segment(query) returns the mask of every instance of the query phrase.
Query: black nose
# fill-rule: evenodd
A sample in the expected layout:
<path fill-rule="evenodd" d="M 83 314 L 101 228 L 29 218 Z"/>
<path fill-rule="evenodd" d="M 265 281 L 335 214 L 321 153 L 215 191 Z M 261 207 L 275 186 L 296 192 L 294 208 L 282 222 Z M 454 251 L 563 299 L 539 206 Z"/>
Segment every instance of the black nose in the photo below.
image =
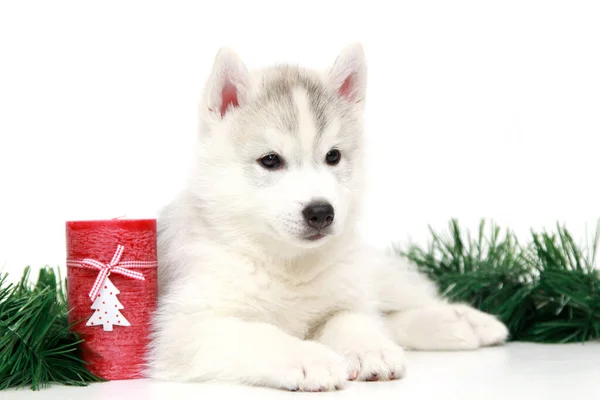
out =
<path fill-rule="evenodd" d="M 303 215 L 308 225 L 312 227 L 317 229 L 321 229 L 330 225 L 331 225 L 334 219 L 334 208 L 328 203 L 312 203 L 305 207 L 303 211 Z"/>

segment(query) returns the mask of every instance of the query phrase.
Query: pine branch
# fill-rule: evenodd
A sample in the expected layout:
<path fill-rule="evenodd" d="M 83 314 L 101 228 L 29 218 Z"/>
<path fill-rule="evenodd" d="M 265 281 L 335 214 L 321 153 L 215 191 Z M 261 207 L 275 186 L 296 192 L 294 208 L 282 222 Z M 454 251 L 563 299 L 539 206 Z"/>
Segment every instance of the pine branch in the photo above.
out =
<path fill-rule="evenodd" d="M 420 269 L 437 283 L 444 296 L 453 301 L 466 302 L 483 311 L 496 315 L 508 325 L 512 340 L 553 343 L 577 342 L 600 339 L 600 274 L 594 263 L 600 239 L 600 226 L 599 222 L 591 247 L 584 249 L 577 245 L 566 227 L 557 226 L 556 232 L 532 232 L 531 242 L 524 246 L 519 244 L 515 235 L 509 230 L 503 232 L 493 223 L 486 235 L 485 221 L 481 222 L 476 238 L 471 237 L 470 232 L 462 230 L 456 220 L 451 220 L 447 233 L 439 233 L 430 229 L 432 237 L 428 249 L 412 244 L 405 251 L 397 247 L 397 253 L 415 263 Z"/>
<path fill-rule="evenodd" d="M 29 386 L 34 391 L 54 383 L 69 385 L 85 386 L 89 382 L 96 382 L 102 380 L 89 373 L 79 355 L 79 345 L 82 341 L 75 333 L 69 332 L 68 315 L 65 292 L 53 269 L 46 267 L 40 271 L 38 279 L 34 286 L 29 283 L 30 268 L 26 268 L 20 281 L 16 284 L 8 284 L 5 276 L 0 279 L 0 390 L 15 387 Z"/>

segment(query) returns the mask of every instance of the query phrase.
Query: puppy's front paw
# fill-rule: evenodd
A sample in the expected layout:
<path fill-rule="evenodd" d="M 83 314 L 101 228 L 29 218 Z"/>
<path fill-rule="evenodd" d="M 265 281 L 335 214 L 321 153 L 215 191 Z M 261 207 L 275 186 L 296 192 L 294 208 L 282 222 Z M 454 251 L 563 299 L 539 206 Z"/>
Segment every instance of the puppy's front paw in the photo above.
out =
<path fill-rule="evenodd" d="M 302 342 L 292 348 L 290 353 L 281 355 L 287 358 L 280 370 L 273 372 L 279 376 L 279 387 L 293 391 L 308 391 L 313 392 L 338 390 L 342 389 L 347 379 L 346 365 L 342 357 L 324 346 L 314 342 Z"/>
<path fill-rule="evenodd" d="M 348 367 L 348 377 L 350 380 L 373 381 L 382 381 L 398 379 L 403 377 L 405 373 L 405 361 L 403 349 L 395 344 L 391 341 L 384 338 L 373 339 L 371 342 L 367 337 L 364 341 L 345 352 L 345 356 Z"/>
<path fill-rule="evenodd" d="M 373 381 L 399 379 L 405 375 L 405 362 L 403 349 L 396 344 L 384 334 L 377 319 L 370 315 L 350 313 L 340 313 L 329 320 L 320 333 L 318 340 L 345 357 L 348 368 L 348 379 L 353 380 Z"/>

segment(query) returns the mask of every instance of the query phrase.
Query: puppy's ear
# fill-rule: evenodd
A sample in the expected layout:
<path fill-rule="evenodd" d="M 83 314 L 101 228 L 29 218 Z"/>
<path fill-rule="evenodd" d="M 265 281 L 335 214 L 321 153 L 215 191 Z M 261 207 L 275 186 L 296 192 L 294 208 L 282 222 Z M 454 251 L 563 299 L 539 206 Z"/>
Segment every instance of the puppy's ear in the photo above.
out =
<path fill-rule="evenodd" d="M 235 52 L 228 48 L 221 48 L 216 55 L 211 73 L 205 88 L 203 107 L 203 113 L 208 113 L 209 116 L 216 119 L 221 119 L 225 117 L 227 113 L 238 107 L 242 107 L 248 100 L 252 87 L 251 78 L 249 72 L 239 56 Z"/>
<path fill-rule="evenodd" d="M 349 45 L 343 49 L 328 72 L 328 77 L 331 83 L 341 96 L 351 102 L 355 103 L 359 103 L 365 100 L 367 78 L 367 71 L 365 58 L 363 49 L 361 43 L 355 43 Z"/>

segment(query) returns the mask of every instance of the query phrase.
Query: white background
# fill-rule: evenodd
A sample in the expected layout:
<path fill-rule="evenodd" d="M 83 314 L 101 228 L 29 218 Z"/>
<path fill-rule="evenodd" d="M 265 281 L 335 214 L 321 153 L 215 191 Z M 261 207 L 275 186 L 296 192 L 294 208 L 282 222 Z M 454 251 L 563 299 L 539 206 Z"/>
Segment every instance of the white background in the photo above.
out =
<path fill-rule="evenodd" d="M 557 221 L 566 223 L 580 239 L 596 224 L 599 213 L 600 61 L 600 3 L 596 1 L 359 1 L 294 1 L 134 2 L 26 1 L 0 2 L 0 268 L 17 278 L 24 266 L 64 265 L 64 220 L 119 217 L 153 217 L 178 189 L 186 173 L 196 133 L 199 96 L 217 49 L 224 44 L 236 50 L 252 68 L 286 60 L 325 69 L 348 42 L 362 41 L 369 63 L 367 121 L 370 185 L 365 210 L 364 235 L 372 243 L 383 246 L 410 238 L 426 240 L 428 223 L 442 229 L 452 216 L 474 229 L 481 217 L 492 218 L 526 238 L 530 228 L 552 228 Z"/>

